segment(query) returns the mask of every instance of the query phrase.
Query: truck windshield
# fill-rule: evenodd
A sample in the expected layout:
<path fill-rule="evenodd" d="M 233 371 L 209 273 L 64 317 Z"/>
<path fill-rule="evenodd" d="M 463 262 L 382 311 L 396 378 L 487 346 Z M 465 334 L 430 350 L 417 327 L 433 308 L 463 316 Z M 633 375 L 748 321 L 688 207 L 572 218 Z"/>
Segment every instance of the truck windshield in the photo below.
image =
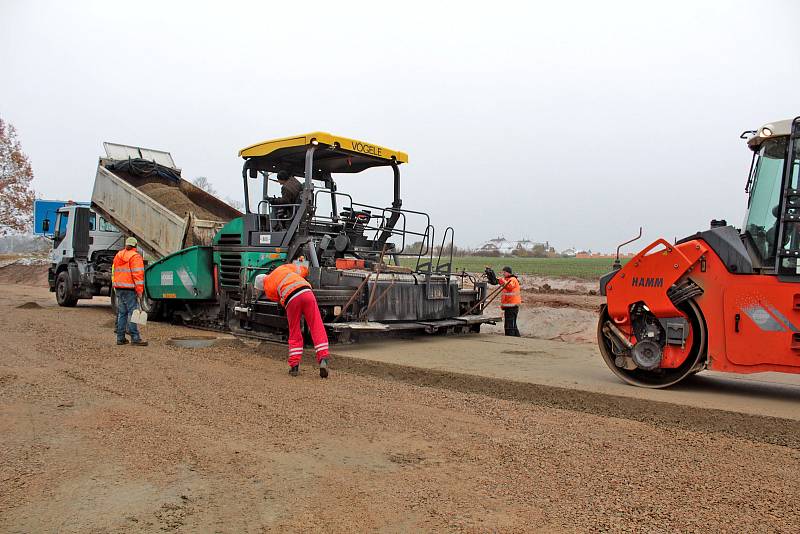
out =
<path fill-rule="evenodd" d="M 775 257 L 778 226 L 778 209 L 781 190 L 781 182 L 788 141 L 788 137 L 782 137 L 764 142 L 759 152 L 754 174 L 754 179 L 748 204 L 748 209 L 745 225 L 745 233 L 751 240 L 764 262 Z"/>

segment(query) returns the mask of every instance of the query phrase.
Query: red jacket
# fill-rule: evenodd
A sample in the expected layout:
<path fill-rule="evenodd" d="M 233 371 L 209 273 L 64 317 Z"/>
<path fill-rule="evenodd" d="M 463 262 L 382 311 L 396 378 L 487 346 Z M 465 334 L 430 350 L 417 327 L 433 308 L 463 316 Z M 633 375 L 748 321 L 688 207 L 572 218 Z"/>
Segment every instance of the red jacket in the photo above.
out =
<path fill-rule="evenodd" d="M 311 288 L 311 284 L 304 278 L 308 276 L 308 267 L 289 263 L 279 266 L 264 279 L 264 291 L 267 298 L 273 301 L 278 302 L 285 307 L 286 299 L 297 290 L 304 287 Z"/>
<path fill-rule="evenodd" d="M 112 284 L 115 289 L 131 289 L 136 291 L 137 295 L 141 295 L 144 290 L 144 265 L 142 257 L 135 248 L 129 249 L 126 248 L 118 252 L 113 260 L 112 269 Z"/>
<path fill-rule="evenodd" d="M 513 276 L 509 276 L 498 279 L 499 284 L 503 286 L 501 297 L 501 308 L 513 307 L 521 305 L 521 289 L 520 284 L 517 278 Z"/>

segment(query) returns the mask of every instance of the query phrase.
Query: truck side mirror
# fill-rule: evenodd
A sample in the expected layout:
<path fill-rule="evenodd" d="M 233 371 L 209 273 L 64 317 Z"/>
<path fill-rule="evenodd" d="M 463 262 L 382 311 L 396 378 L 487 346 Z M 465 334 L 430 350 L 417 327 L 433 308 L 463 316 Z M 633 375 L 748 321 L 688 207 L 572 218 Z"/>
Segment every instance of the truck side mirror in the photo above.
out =
<path fill-rule="evenodd" d="M 253 168 L 249 168 L 248 170 L 249 176 L 250 178 L 254 179 L 258 177 L 258 173 L 257 169 Z"/>
<path fill-rule="evenodd" d="M 42 229 L 43 233 L 48 233 L 50 229 L 50 222 L 48 218 L 46 218 L 42 220 Z"/>

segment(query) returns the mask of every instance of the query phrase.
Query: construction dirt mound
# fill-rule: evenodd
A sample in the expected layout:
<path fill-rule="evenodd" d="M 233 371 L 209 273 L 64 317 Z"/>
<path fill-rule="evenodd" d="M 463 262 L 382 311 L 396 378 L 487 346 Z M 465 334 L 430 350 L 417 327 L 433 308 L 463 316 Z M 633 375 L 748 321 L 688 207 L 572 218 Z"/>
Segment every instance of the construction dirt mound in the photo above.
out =
<path fill-rule="evenodd" d="M 35 302 L 29 301 L 15 307 L 18 309 L 42 309 L 42 306 Z"/>
<path fill-rule="evenodd" d="M 0 284 L 14 284 L 45 287 L 49 284 L 47 275 L 48 269 L 48 265 L 26 265 L 18 263 L 13 263 L 0 267 Z"/>
<path fill-rule="evenodd" d="M 178 187 L 155 182 L 140 185 L 138 189 L 154 200 L 174 213 L 184 217 L 186 213 L 191 212 L 199 219 L 204 220 L 219 220 L 220 217 L 195 203 Z"/>
<path fill-rule="evenodd" d="M 562 277 L 527 275 L 519 275 L 519 279 L 523 290 L 547 294 L 584 294 L 593 295 L 597 293 L 599 283 L 595 280 L 585 280 L 574 278 Z"/>
<path fill-rule="evenodd" d="M 518 326 L 522 337 L 562 341 L 573 343 L 596 343 L 597 313 L 590 311 L 568 307 L 532 306 L 522 306 L 518 318 Z M 490 333 L 502 334 L 504 330 L 503 323 L 495 325 L 485 325 L 481 330 Z"/>

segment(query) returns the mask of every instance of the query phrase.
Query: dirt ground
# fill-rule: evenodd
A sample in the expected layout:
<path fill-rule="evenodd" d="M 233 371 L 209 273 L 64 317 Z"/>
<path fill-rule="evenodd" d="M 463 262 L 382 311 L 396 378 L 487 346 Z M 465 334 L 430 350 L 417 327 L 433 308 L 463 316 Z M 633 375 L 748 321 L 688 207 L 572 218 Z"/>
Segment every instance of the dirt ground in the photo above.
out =
<path fill-rule="evenodd" d="M 47 287 L 48 281 L 47 275 L 48 271 L 48 265 L 44 264 L 28 265 L 25 261 L 11 256 L 7 261 L 3 262 L 0 257 L 0 284 L 21 284 L 42 287 Z"/>
<path fill-rule="evenodd" d="M 147 325 L 148 348 L 113 346 L 112 315 L 100 299 L 72 309 L 58 308 L 46 289 L 0 284 L 0 500 L 1 532 L 236 532 L 303 531 L 328 532 L 482 531 L 796 532 L 800 513 L 800 450 L 714 432 L 687 429 L 540 404 L 533 398 L 525 402 L 408 383 L 390 366 L 367 375 L 333 366 L 333 376 L 324 382 L 307 363 L 298 378 L 288 377 L 281 347 L 247 344 L 231 339 L 209 349 L 180 349 L 166 343 L 172 337 L 198 332 L 163 324 Z"/>
<path fill-rule="evenodd" d="M 591 284 L 581 280 L 534 277 L 523 277 L 521 283 L 523 288 L 522 295 L 523 302 L 518 317 L 518 326 L 523 337 L 563 341 L 574 343 L 596 343 L 596 335 L 598 311 L 601 305 L 605 303 L 605 298 L 596 294 L 596 284 Z M 503 332 L 503 324 L 484 326 L 485 331 L 499 334 Z M 488 308 L 498 315 L 502 315 L 498 298 Z"/>

